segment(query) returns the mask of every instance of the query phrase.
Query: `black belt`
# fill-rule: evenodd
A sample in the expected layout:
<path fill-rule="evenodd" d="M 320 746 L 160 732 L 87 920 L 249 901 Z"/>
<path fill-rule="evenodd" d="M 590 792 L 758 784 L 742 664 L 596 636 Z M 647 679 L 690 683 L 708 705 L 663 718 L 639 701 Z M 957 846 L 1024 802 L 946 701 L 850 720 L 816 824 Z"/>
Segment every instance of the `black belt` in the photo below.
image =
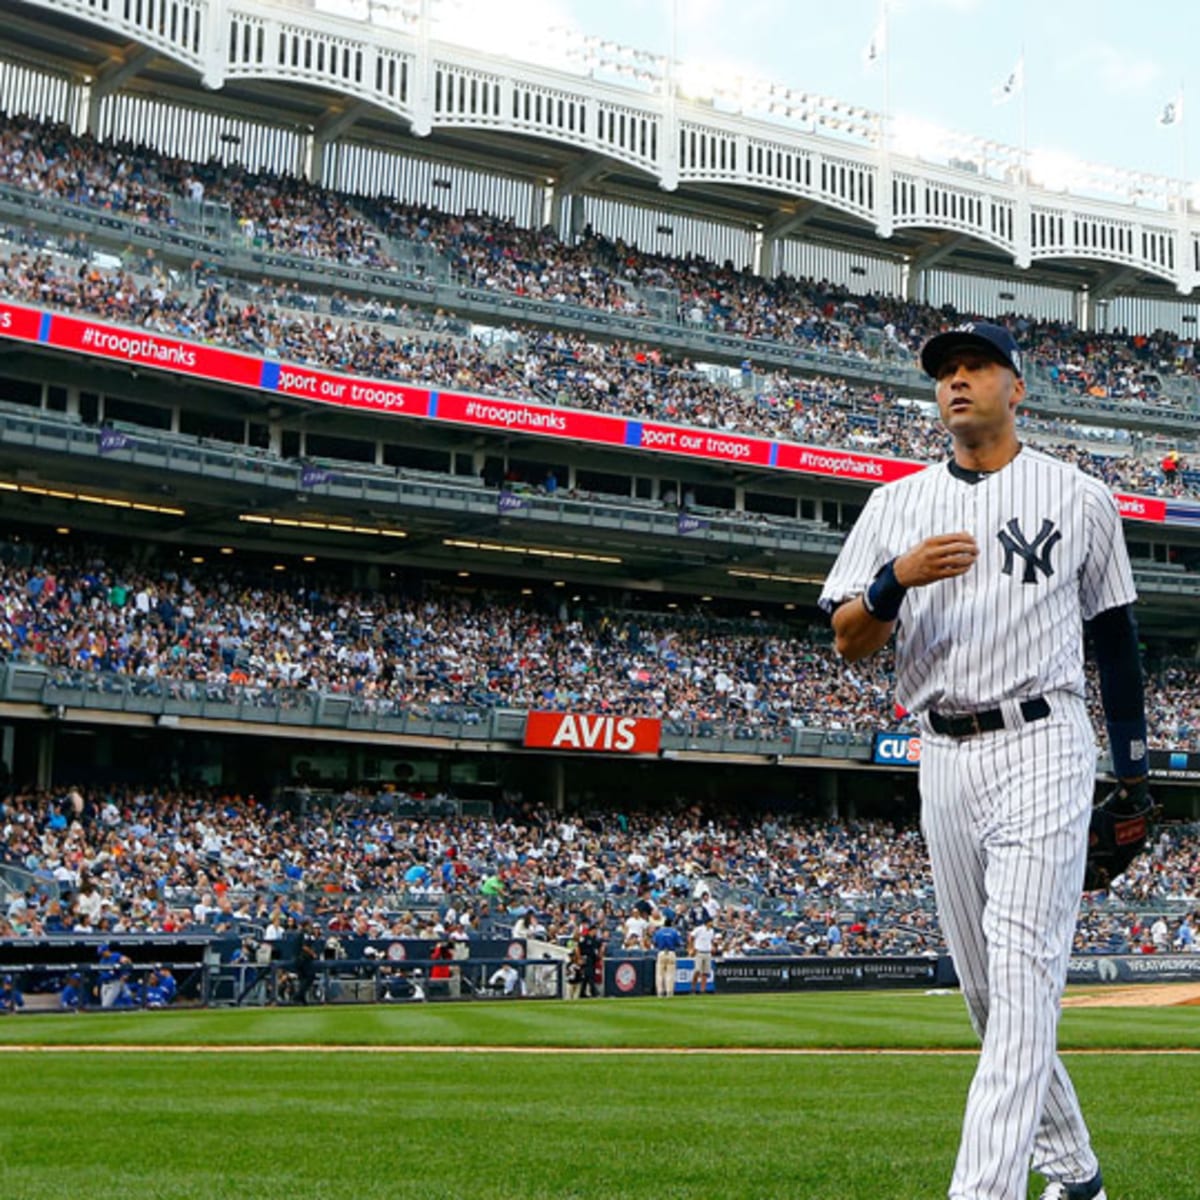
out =
<path fill-rule="evenodd" d="M 955 738 L 966 738 L 982 733 L 1004 729 L 1006 725 L 1003 711 L 1000 707 L 972 713 L 960 714 L 942 714 L 930 710 L 927 715 L 931 728 L 938 734 Z M 1042 695 L 1019 702 L 1019 709 L 1025 721 L 1030 722 L 1042 719 L 1048 716 L 1051 710 L 1049 703 Z"/>

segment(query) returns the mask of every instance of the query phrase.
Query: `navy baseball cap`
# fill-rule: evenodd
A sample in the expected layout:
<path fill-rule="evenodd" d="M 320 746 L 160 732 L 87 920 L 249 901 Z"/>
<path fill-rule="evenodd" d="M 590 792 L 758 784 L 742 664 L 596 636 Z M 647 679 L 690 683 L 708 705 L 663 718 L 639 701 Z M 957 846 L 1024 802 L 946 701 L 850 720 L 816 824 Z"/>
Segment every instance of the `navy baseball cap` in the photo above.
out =
<path fill-rule="evenodd" d="M 936 379 L 941 366 L 953 352 L 966 348 L 981 350 L 1010 368 L 1018 376 L 1022 376 L 1021 353 L 1015 340 L 1007 328 L 1000 325 L 983 322 L 968 322 L 953 329 L 934 336 L 925 343 L 920 352 L 921 365 L 926 374 Z"/>

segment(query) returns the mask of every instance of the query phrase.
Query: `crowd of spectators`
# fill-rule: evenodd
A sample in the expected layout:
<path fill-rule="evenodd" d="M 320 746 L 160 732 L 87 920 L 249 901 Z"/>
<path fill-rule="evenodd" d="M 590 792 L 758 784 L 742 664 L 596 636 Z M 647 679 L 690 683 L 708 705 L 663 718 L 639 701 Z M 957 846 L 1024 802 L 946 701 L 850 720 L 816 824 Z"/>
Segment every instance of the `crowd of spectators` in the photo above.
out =
<path fill-rule="evenodd" d="M 209 200 L 225 205 L 245 236 L 271 249 L 387 268 L 380 246 L 384 233 L 426 240 L 478 285 L 641 314 L 640 289 L 675 288 L 684 322 L 868 356 L 881 345 L 909 350 L 957 315 L 813 281 L 768 280 L 696 259 L 648 255 L 590 234 L 576 246 L 484 216 L 460 217 L 377 199 L 366 206 L 379 227 L 351 207 L 348 198 L 291 177 L 253 175 L 238 167 L 184 162 L 129 144 L 110 145 L 19 118 L 0 124 L 0 182 L 125 214 L 136 220 L 171 222 L 175 206 Z M 510 330 L 498 355 L 494 329 L 484 338 L 396 338 L 369 319 L 396 314 L 386 300 L 333 306 L 361 321 L 328 318 L 281 303 L 280 287 L 265 281 L 254 300 L 235 300 L 216 285 L 195 293 L 173 287 L 161 266 L 144 261 L 149 277 L 26 251 L 15 253 L 2 266 L 0 289 L 14 298 L 85 311 L 161 333 L 226 344 L 286 360 L 388 378 L 471 389 L 628 415 L 928 460 L 945 452 L 942 431 L 916 407 L 899 404 L 892 391 L 855 388 L 843 380 L 808 378 L 747 367 L 744 386 L 734 386 L 648 345 L 601 341 L 559 331 Z M 1032 360 L 1045 366 L 1049 378 L 1092 392 L 1148 398 L 1155 371 L 1191 371 L 1193 344 L 1162 333 L 1145 336 L 1083 334 L 1067 325 L 1012 318 Z M 1157 495 L 1200 496 L 1200 479 L 1182 463 L 1164 471 L 1156 454 L 1140 456 L 1119 445 L 1096 447 L 1073 439 L 1053 447 L 1118 488 Z M 70 251 L 85 244 L 71 237 Z"/>
<path fill-rule="evenodd" d="M 204 694 L 292 692 L 349 694 L 365 710 L 471 719 L 499 707 L 652 713 L 674 724 L 742 728 L 747 736 L 818 723 L 840 729 L 871 724 L 889 707 L 890 677 L 886 666 L 839 671 L 830 644 L 766 624 L 607 611 L 579 605 L 574 612 L 504 596 L 414 596 L 349 591 L 328 580 L 286 588 L 269 580 L 205 566 L 142 568 L 107 563 L 88 555 L 52 554 L 31 564 L 0 563 L 0 656 L 102 681 L 107 676 L 125 677 L 140 689 L 179 692 L 198 684 Z"/>
<path fill-rule="evenodd" d="M 686 927 L 704 910 L 719 931 L 721 953 L 916 954 L 943 952 L 924 843 L 917 828 L 882 820 L 829 820 L 763 811 L 613 811 L 563 815 L 515 799 L 506 813 L 488 817 L 405 817 L 373 796 L 351 792 L 296 810 L 211 791 L 69 790 L 13 792 L 0 801 L 0 855 L 31 874 L 28 888 L 13 894 L 0 918 L 0 937 L 39 937 L 59 933 L 122 934 L 207 931 L 275 941 L 311 922 L 331 936 L 366 939 L 524 936 L 568 944 L 583 925 L 602 930 L 612 950 L 645 951 L 656 925 L 668 918 Z M 1089 952 L 1194 950 L 1195 916 L 1188 913 L 1200 893 L 1200 835 L 1194 826 L 1162 826 L 1150 850 L 1105 894 L 1091 894 L 1079 921 L 1078 948 Z"/>
<path fill-rule="evenodd" d="M 203 341 L 301 364 L 442 388 L 451 387 L 638 418 L 927 461 L 945 456 L 947 439 L 938 421 L 888 389 L 866 389 L 832 377 L 808 378 L 783 372 L 751 373 L 749 385 L 738 386 L 652 348 L 624 342 L 599 342 L 577 334 L 548 330 L 454 336 L 433 329 L 427 334 L 395 333 L 366 313 L 334 317 L 280 303 L 279 289 L 268 285 L 249 298 L 234 297 L 213 283 L 188 295 L 174 286 L 160 266 L 151 266 L 149 276 L 108 269 L 49 252 L 15 249 L 0 261 L 0 294 L 19 301 L 89 313 L 155 333 Z M 1025 417 L 1026 435 L 1120 490 L 1163 496 L 1200 498 L 1200 476 L 1179 459 L 1165 470 L 1157 447 L 1139 449 L 1125 436 L 1098 437 L 1097 430 Z"/>
<path fill-rule="evenodd" d="M 473 287 L 636 315 L 648 314 L 644 297 L 665 289 L 673 293 L 674 318 L 685 326 L 864 358 L 912 360 L 923 341 L 950 321 L 965 319 L 951 310 L 875 293 L 855 293 L 840 284 L 780 275 L 772 280 L 692 255 L 678 257 L 647 253 L 587 230 L 577 244 L 566 244 L 549 229 L 531 230 L 483 214 L 443 215 L 420 206 L 376 200 L 371 211 L 384 227 L 404 237 L 428 241 L 449 259 L 460 277 Z M 1026 361 L 1044 369 L 1049 383 L 1092 397 L 1161 402 L 1160 373 L 1196 376 L 1195 342 L 1161 330 L 1147 335 L 1083 333 L 1069 323 L 1013 316 L 1006 319 L 1026 349 Z"/>
<path fill-rule="evenodd" d="M 528 229 L 483 213 L 457 215 L 391 198 L 343 195 L 293 176 L 250 171 L 234 164 L 188 162 L 127 142 L 110 143 L 71 134 L 68 128 L 11 116 L 0 122 L 0 183 L 125 215 L 133 220 L 171 224 L 187 219 L 187 205 L 219 205 L 244 239 L 269 250 L 386 270 L 396 265 L 386 252 L 387 238 L 402 238 L 434 249 L 466 285 L 496 292 L 636 316 L 663 315 L 682 325 L 868 359 L 910 359 L 930 333 L 971 315 L 875 293 L 861 294 L 830 282 L 779 276 L 773 279 L 696 257 L 653 254 L 588 231 L 569 243 L 549 229 Z M 1166 332 L 1086 334 L 1067 322 L 1009 316 L 1008 321 L 1050 383 L 1081 394 L 1132 401 L 1176 402 L 1178 397 L 1163 391 L 1162 377 L 1198 375 L 1195 341 Z M 646 297 L 669 295 L 668 313 Z"/>
<path fill-rule="evenodd" d="M 188 206 L 221 205 L 241 237 L 258 247 L 277 252 L 359 266 L 387 267 L 392 265 L 383 250 L 379 230 L 353 210 L 349 199 L 295 176 L 254 173 L 236 165 L 198 164 L 161 154 L 128 141 L 105 143 L 90 137 L 75 137 L 63 126 L 47 126 L 21 117 L 0 121 L 0 182 L 38 195 L 116 213 L 142 223 L 177 224 Z"/>
<path fill-rule="evenodd" d="M 699 608 L 692 613 L 629 611 L 592 601 L 542 600 L 486 590 L 473 594 L 352 591 L 328 576 L 284 584 L 269 572 L 207 564 L 138 565 L 99 558 L 95 550 L 35 548 L 27 542 L 8 545 L 0 555 L 0 659 L 41 665 L 72 686 L 128 687 L 141 694 L 217 699 L 237 696 L 265 706 L 328 694 L 350 697 L 358 711 L 479 723 L 493 709 L 542 709 L 660 716 L 669 730 L 700 736 L 787 738 L 803 727 L 849 732 L 912 726 L 912 718 L 897 716 L 890 654 L 849 666 L 836 657 L 826 629 L 754 619 L 717 618 Z M 1200 667 L 1183 659 L 1155 663 L 1147 678 L 1150 736 L 1154 747 L 1200 750 Z"/>

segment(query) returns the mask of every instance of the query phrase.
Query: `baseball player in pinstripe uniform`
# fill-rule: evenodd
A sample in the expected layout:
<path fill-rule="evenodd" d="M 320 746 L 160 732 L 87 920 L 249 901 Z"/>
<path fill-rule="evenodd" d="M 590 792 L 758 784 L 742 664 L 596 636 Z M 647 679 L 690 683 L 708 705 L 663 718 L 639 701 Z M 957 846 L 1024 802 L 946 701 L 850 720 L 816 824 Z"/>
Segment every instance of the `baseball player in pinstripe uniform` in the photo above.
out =
<path fill-rule="evenodd" d="M 831 613 L 838 651 L 851 662 L 880 650 L 896 630 L 897 698 L 921 719 L 922 824 L 931 855 L 940 918 L 982 1050 L 967 1101 L 961 1143 L 949 1191 L 950 1200 L 1025 1200 L 1030 1166 L 1047 1180 L 1043 1200 L 1105 1200 L 1101 1172 L 1071 1083 L 1056 1050 L 1057 1020 L 1081 892 L 1095 779 L 1096 746 L 1084 699 L 1084 626 L 1094 638 L 1114 768 L 1129 789 L 1144 792 L 1147 760 L 1143 688 L 1132 607 L 1136 597 L 1116 505 L 1102 483 L 1018 441 L 1014 414 L 1025 393 L 1019 349 L 1007 329 L 980 321 L 936 336 L 922 348 L 922 368 L 935 379 L 940 414 L 953 439 L 952 459 L 873 492 L 826 582 L 820 604 Z"/>

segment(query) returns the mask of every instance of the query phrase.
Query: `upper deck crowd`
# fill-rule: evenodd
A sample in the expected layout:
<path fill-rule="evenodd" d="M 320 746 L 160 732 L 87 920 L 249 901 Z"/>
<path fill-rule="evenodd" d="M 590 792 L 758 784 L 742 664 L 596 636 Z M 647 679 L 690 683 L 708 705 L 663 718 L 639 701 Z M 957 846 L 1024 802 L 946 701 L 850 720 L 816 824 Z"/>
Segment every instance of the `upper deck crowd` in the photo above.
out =
<path fill-rule="evenodd" d="M 10 250 L 0 263 L 0 296 L 88 313 L 158 333 L 225 345 L 284 360 L 374 377 L 492 393 L 512 398 L 924 460 L 945 456 L 943 430 L 892 386 L 856 384 L 835 374 L 813 377 L 755 361 L 754 340 L 838 354 L 843 362 L 909 362 L 925 337 L 970 315 L 875 294 L 856 294 L 829 282 L 759 276 L 699 259 L 653 255 L 591 233 L 568 245 L 549 230 L 527 230 L 486 214 L 458 216 L 382 198 L 341 195 L 293 177 L 253 174 L 242 168 L 168 158 L 140 146 L 104 143 L 18 118 L 0 124 L 0 184 L 149 222 L 172 223 L 186 201 L 223 205 L 242 240 L 273 251 L 386 271 L 395 266 L 386 249 L 401 237 L 429 246 L 464 284 L 511 295 L 646 317 L 650 289 L 673 296 L 670 318 L 680 329 L 710 329 L 746 338 L 746 358 L 738 371 L 715 370 L 646 342 L 526 325 L 486 328 L 349 290 L 319 295 L 270 281 L 230 281 L 201 269 L 181 277 L 149 253 L 128 255 L 121 269 L 96 265 L 85 237 L 51 235 L 35 226 L 10 232 Z M 1046 386 L 1130 405 L 1191 405 L 1196 368 L 1195 341 L 1162 331 L 1095 333 L 1015 315 L 1007 318 Z M 1200 496 L 1200 475 L 1189 469 L 1190 444 L 1168 458 L 1160 441 L 1143 444 L 1122 431 L 1028 418 L 1027 431 L 1118 489 L 1163 496 Z"/>

